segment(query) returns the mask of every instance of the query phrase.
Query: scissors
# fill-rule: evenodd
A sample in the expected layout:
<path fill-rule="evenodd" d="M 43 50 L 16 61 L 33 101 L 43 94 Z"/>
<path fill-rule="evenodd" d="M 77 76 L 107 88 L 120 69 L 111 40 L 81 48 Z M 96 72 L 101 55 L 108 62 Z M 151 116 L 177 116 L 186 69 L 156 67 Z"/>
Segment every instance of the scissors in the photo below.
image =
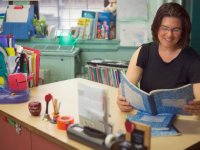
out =
<path fill-rule="evenodd" d="M 25 61 L 26 57 L 24 53 L 21 53 L 19 57 L 18 55 L 15 60 L 16 64 L 15 68 L 13 72 L 13 73 L 18 72 L 24 72 L 24 68 L 23 68 Z"/>

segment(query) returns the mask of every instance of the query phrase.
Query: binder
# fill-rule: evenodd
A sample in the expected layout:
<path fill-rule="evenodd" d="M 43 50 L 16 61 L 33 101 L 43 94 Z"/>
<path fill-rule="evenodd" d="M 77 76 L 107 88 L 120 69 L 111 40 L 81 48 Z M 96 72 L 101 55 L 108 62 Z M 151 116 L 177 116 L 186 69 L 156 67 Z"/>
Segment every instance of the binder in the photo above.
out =
<path fill-rule="evenodd" d="M 40 50 L 39 50 L 32 48 L 27 47 L 23 47 L 24 52 L 31 54 L 32 54 L 32 67 L 34 68 L 28 68 L 33 70 L 31 71 L 34 73 L 33 76 L 33 86 L 38 86 L 39 84 L 39 77 L 40 61 Z"/>

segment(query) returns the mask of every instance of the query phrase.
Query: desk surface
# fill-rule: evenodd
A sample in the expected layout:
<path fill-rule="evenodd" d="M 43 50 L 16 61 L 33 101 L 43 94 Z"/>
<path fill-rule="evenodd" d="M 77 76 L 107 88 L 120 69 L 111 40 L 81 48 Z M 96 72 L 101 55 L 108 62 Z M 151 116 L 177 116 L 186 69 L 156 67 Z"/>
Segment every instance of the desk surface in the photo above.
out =
<path fill-rule="evenodd" d="M 12 104 L 0 105 L 0 112 L 10 116 L 23 125 L 32 131 L 54 142 L 63 147 L 88 150 L 92 148 L 90 148 L 73 140 L 68 139 L 66 132 L 58 129 L 56 125 L 49 123 L 51 122 L 41 121 L 45 110 L 45 105 L 44 96 L 49 93 L 50 93 L 61 102 L 60 115 L 69 115 L 74 116 L 75 120 L 75 124 L 79 122 L 78 115 L 78 96 L 77 83 L 82 82 L 88 84 L 93 84 L 102 87 L 104 87 L 107 92 L 108 107 L 109 109 L 108 111 L 110 115 L 109 120 L 110 123 L 114 124 L 114 133 L 121 129 L 124 130 L 124 122 L 127 114 L 120 111 L 116 105 L 116 101 L 117 89 L 113 87 L 108 86 L 90 81 L 82 79 L 76 78 L 78 79 L 73 79 L 39 86 L 31 89 L 31 97 L 29 101 L 38 100 L 42 102 L 42 111 L 40 117 L 35 117 L 31 116 L 28 110 L 28 102 L 19 104 Z M 175 124 L 175 125 L 182 134 L 181 136 L 160 137 L 152 138 L 151 141 L 151 150 L 163 150 L 168 149 L 169 145 L 173 150 L 181 150 L 195 143 L 200 140 L 200 119 L 194 116 L 188 116 L 190 117 L 183 116 L 179 116 Z M 54 111 L 51 103 L 48 111 L 51 113 Z"/>

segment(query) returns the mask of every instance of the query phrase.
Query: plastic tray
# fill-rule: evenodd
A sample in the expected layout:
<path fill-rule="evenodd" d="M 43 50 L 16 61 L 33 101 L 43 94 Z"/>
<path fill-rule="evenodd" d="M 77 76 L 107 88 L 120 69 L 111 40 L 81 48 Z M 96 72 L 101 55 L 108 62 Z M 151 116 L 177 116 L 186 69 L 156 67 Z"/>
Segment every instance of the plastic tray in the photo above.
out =
<path fill-rule="evenodd" d="M 27 90 L 22 92 L 17 92 L 13 94 L 7 89 L 3 88 L 0 88 L 0 104 L 7 104 L 11 103 L 12 104 L 21 103 L 25 102 L 29 100 L 30 92 L 31 91 Z"/>

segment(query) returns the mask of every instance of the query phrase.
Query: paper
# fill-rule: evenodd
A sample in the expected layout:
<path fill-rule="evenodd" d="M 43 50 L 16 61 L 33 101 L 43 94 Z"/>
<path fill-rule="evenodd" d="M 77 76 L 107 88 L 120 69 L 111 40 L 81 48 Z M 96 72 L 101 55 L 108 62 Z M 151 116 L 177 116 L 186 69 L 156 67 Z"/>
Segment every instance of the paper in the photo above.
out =
<path fill-rule="evenodd" d="M 9 56 L 7 61 L 9 73 L 13 73 L 15 69 L 16 64 L 16 60 L 17 56 Z"/>
<path fill-rule="evenodd" d="M 6 22 L 18 22 L 16 23 L 23 22 L 23 23 L 27 22 L 28 18 L 30 5 L 24 5 L 22 9 L 14 9 L 14 6 L 16 5 L 11 6 L 13 5 L 9 5 L 9 6 L 6 12 Z"/>
<path fill-rule="evenodd" d="M 105 99 L 105 93 L 103 88 L 100 88 L 93 85 L 87 85 L 82 83 L 78 83 L 78 88 L 79 106 L 79 114 L 80 124 L 83 126 L 88 126 L 92 128 L 96 129 L 103 132 L 106 132 L 106 128 L 107 122 L 105 115 L 106 117 L 106 109 L 105 104 L 106 106 Z"/>
<path fill-rule="evenodd" d="M 144 43 L 147 43 L 147 29 L 145 25 L 126 24 L 121 24 L 120 27 L 120 46 L 139 46 Z"/>
<path fill-rule="evenodd" d="M 124 20 L 139 19 L 147 20 L 147 0 L 118 0 L 117 3 L 118 3 L 117 14 L 120 21 Z M 127 11 L 124 11 L 125 10 Z"/>

